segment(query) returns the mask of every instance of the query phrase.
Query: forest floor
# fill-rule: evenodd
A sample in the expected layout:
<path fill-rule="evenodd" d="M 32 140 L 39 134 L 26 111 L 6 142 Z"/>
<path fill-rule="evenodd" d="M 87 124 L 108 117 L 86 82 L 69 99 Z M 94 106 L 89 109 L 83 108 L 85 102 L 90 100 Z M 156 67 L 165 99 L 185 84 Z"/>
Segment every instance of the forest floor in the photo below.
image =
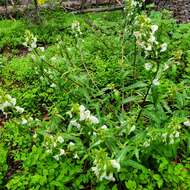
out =
<path fill-rule="evenodd" d="M 41 18 L 33 21 L 32 17 L 0 20 L 0 179 L 0 189 L 29 189 L 33 190 L 42 189 L 76 190 L 81 189 L 113 190 L 134 189 L 140 190 L 171 189 L 176 189 L 186 190 L 190 189 L 190 30 L 190 24 L 176 24 L 168 12 L 155 12 L 143 13 L 134 17 L 134 21 L 128 19 L 123 11 L 119 11 L 78 15 L 56 11 L 52 12 L 44 11 L 40 13 Z M 151 50 L 141 45 L 147 43 L 152 43 Z M 146 41 L 146 35 L 152 37 Z"/>

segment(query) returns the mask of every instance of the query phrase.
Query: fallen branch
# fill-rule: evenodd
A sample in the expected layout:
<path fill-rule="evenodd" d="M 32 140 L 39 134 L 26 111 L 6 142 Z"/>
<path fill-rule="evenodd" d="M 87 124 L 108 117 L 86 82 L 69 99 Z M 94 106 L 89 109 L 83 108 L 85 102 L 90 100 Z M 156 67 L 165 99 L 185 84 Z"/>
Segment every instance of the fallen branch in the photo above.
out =
<path fill-rule="evenodd" d="M 84 4 L 80 1 L 78 1 L 74 0 L 76 1 L 72 1 L 62 2 L 61 5 L 62 7 L 66 8 L 68 7 L 69 9 L 72 8 L 78 9 L 82 7 L 80 6 L 83 6 L 85 8 L 96 5 L 115 5 L 119 4 L 119 5 L 123 4 L 123 0 L 122 1 L 116 0 L 87 0 Z"/>
<path fill-rule="evenodd" d="M 74 14 L 84 13 L 93 12 L 100 12 L 109 11 L 120 10 L 124 8 L 124 5 L 120 6 L 122 5 L 114 5 L 116 6 L 105 7 L 97 8 L 93 8 L 85 9 L 81 10 L 73 11 Z"/>

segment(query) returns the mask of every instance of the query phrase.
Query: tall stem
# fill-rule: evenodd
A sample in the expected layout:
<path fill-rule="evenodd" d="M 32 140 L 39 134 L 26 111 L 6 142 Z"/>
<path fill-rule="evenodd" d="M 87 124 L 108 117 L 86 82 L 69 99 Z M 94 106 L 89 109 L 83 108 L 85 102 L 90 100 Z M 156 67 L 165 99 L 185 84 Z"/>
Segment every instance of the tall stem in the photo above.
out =
<path fill-rule="evenodd" d="M 157 69 L 151 81 L 151 84 L 150 84 L 144 97 L 141 104 L 141 108 L 138 114 L 136 120 L 136 124 L 141 116 L 142 112 L 144 109 L 147 98 L 152 87 L 154 79 L 156 79 L 159 69 L 159 65 L 158 63 Z"/>
<path fill-rule="evenodd" d="M 121 60 L 122 70 L 122 74 L 124 71 L 124 35 L 125 37 L 124 33 L 124 31 L 122 35 L 122 38 L 121 47 L 122 45 L 121 50 Z M 123 78 L 122 85 L 122 107 L 121 105 L 122 109 L 122 112 L 124 112 L 124 104 L 123 104 L 125 96 L 124 92 L 124 88 L 125 84 L 124 85 L 124 80 Z"/>
<path fill-rule="evenodd" d="M 134 39 L 134 45 L 135 43 L 134 50 L 133 63 L 133 78 L 136 79 L 137 78 L 136 74 L 137 76 L 136 67 L 137 53 L 137 48 L 136 39 Z"/>

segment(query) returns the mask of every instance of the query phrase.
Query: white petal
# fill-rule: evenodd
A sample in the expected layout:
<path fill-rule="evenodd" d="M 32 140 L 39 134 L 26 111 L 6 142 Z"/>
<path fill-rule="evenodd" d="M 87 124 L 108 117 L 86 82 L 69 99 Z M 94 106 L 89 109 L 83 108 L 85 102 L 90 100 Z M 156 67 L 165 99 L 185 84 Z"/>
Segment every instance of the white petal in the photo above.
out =
<path fill-rule="evenodd" d="M 89 120 L 94 124 L 98 124 L 99 122 L 98 118 L 94 116 L 90 116 Z"/>
<path fill-rule="evenodd" d="M 105 125 L 104 125 L 100 128 L 106 130 L 107 130 L 107 126 Z"/>
<path fill-rule="evenodd" d="M 154 79 L 153 81 L 153 85 L 158 86 L 160 83 L 158 79 Z"/>
<path fill-rule="evenodd" d="M 185 126 L 190 127 L 190 121 L 189 120 L 182 123 L 185 125 Z"/>
<path fill-rule="evenodd" d="M 64 138 L 62 136 L 58 136 L 57 141 L 61 143 L 65 142 L 64 141 Z"/>
<path fill-rule="evenodd" d="M 120 169 L 120 164 L 118 160 L 110 160 L 112 167 L 115 168 L 119 171 Z"/>
<path fill-rule="evenodd" d="M 65 150 L 64 149 L 60 149 L 60 153 L 61 157 L 63 155 L 65 155 Z"/>
<path fill-rule="evenodd" d="M 153 33 L 154 33 L 158 30 L 158 26 L 156 25 L 152 25 L 151 28 Z"/>
<path fill-rule="evenodd" d="M 57 155 L 53 156 L 54 159 L 58 161 L 59 161 L 59 155 Z"/>
<path fill-rule="evenodd" d="M 163 43 L 162 45 L 161 43 L 161 48 L 160 52 L 165 52 L 167 49 L 167 43 Z"/>
<path fill-rule="evenodd" d="M 24 125 L 28 123 L 29 122 L 25 119 L 22 119 L 21 124 Z"/>
<path fill-rule="evenodd" d="M 22 113 L 24 112 L 24 108 L 19 107 L 21 106 L 16 106 L 15 108 L 17 112 Z"/>

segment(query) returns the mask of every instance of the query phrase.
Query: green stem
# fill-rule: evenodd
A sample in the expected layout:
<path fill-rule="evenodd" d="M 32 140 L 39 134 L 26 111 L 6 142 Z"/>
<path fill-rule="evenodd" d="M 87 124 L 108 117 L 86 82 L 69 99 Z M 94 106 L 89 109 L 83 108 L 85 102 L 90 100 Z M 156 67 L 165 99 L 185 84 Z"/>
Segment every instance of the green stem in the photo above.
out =
<path fill-rule="evenodd" d="M 151 84 L 150 84 L 144 97 L 141 104 L 141 108 L 138 114 L 136 120 L 136 124 L 141 116 L 143 109 L 144 111 L 145 104 L 147 100 L 147 98 L 152 87 L 154 79 L 156 79 L 159 69 L 159 65 L 158 63 L 157 69 L 153 78 L 151 81 Z"/>

